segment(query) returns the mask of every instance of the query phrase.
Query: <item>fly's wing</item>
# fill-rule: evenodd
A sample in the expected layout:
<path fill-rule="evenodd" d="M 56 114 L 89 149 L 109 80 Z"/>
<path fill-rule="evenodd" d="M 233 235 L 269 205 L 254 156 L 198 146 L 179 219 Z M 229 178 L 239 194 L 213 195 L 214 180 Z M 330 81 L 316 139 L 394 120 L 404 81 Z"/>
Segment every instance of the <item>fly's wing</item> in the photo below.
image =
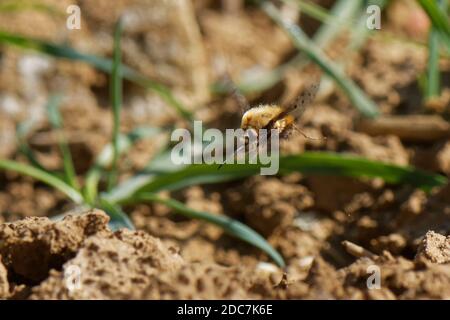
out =
<path fill-rule="evenodd" d="M 233 86 L 231 90 L 231 93 L 233 97 L 236 101 L 237 102 L 242 114 L 243 114 L 248 110 L 250 109 L 250 106 L 246 98 L 233 83 Z"/>
<path fill-rule="evenodd" d="M 232 79 L 231 78 L 227 72 L 223 77 L 222 75 L 222 81 L 226 89 L 231 95 L 235 100 L 237 102 L 242 114 L 244 114 L 249 108 L 250 110 L 250 106 L 246 98 L 240 91 L 236 86 Z"/>
<path fill-rule="evenodd" d="M 299 95 L 294 103 L 288 107 L 286 109 L 283 113 L 283 115 L 290 113 L 296 117 L 300 117 L 303 113 L 307 106 L 311 104 L 315 98 L 319 89 L 320 85 L 320 80 L 316 80 L 310 85 Z"/>

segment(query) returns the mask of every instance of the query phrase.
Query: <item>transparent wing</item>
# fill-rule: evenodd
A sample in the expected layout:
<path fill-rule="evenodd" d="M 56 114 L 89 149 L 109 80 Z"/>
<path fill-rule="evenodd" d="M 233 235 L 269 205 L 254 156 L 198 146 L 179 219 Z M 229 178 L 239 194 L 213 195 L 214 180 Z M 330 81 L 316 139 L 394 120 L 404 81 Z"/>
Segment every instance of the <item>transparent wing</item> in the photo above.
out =
<path fill-rule="evenodd" d="M 302 115 L 307 106 L 311 104 L 315 98 L 319 89 L 320 85 L 320 80 L 317 80 L 307 87 L 297 98 L 293 104 L 286 108 L 286 110 L 284 114 L 290 113 L 295 116 L 298 117 Z"/>
<path fill-rule="evenodd" d="M 233 84 L 233 86 L 231 90 L 231 94 L 236 101 L 237 102 L 242 114 L 246 112 L 246 111 L 250 109 L 250 106 L 245 96 L 241 93 L 237 87 Z"/>
<path fill-rule="evenodd" d="M 250 110 L 250 106 L 246 98 L 240 91 L 235 84 L 227 72 L 222 78 L 222 82 L 227 90 L 235 100 L 237 102 L 242 114 L 244 114 L 249 108 Z"/>

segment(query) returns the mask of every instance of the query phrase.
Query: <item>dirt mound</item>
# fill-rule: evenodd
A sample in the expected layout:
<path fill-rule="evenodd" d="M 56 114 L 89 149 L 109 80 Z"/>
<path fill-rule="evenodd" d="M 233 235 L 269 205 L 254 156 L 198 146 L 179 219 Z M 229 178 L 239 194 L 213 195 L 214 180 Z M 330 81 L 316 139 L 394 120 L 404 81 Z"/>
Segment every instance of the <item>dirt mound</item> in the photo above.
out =
<path fill-rule="evenodd" d="M 293 273 L 289 272 L 283 276 L 281 270 L 267 263 L 260 263 L 254 267 L 246 266 L 225 267 L 210 262 L 192 263 L 183 260 L 176 248 L 166 246 L 159 240 L 141 231 L 120 230 L 112 233 L 107 227 L 108 217 L 98 209 L 78 216 L 69 216 L 58 222 L 52 222 L 46 218 L 27 218 L 17 222 L 0 224 L 0 252 L 2 259 L 0 265 L 0 298 L 59 299 L 199 299 L 298 298 L 328 299 L 351 298 L 450 298 L 450 277 L 449 238 L 433 232 L 426 233 L 414 261 L 394 257 L 387 251 L 378 256 L 353 244 L 347 246 L 352 254 L 361 256 L 357 261 L 339 271 L 319 257 L 312 258 L 303 279 L 292 277 Z M 369 289 L 368 285 L 373 266 L 380 271 L 379 288 Z"/>
<path fill-rule="evenodd" d="M 395 259 L 389 252 L 384 252 L 383 254 L 372 259 L 365 257 L 360 259 L 348 267 L 340 271 L 340 280 L 347 288 L 347 295 L 353 298 L 382 299 L 445 299 L 450 299 L 450 264 L 430 264 L 424 265 L 418 261 L 411 261 L 400 257 Z M 374 274 L 374 267 L 379 268 L 381 279 L 380 283 L 381 289 L 360 289 L 366 286 L 368 279 L 368 274 Z"/>
<path fill-rule="evenodd" d="M 95 211 L 80 217 L 67 217 L 64 221 L 58 222 L 52 222 L 45 218 L 30 217 L 11 224 L 4 224 L 0 225 L 0 254 L 6 267 L 12 276 L 19 277 L 24 281 L 37 282 L 42 281 L 47 275 L 50 269 L 56 267 L 74 256 L 81 246 L 85 239 L 95 234 L 108 234 L 109 232 L 106 227 L 107 221 L 110 219 L 104 214 Z"/>
<path fill-rule="evenodd" d="M 194 263 L 184 266 L 175 272 L 163 272 L 157 275 L 153 275 L 148 286 L 142 294 L 142 298 L 147 299 L 238 299 L 259 298 L 262 296 L 252 292 L 252 288 L 257 278 L 249 269 L 236 267 L 224 267 L 216 264 Z"/>
<path fill-rule="evenodd" d="M 450 263 L 450 236 L 446 237 L 432 231 L 428 231 L 422 242 L 417 255 L 416 256 L 416 260 L 426 260 L 435 263 Z"/>
<path fill-rule="evenodd" d="M 79 216 L 68 216 L 63 221 L 52 222 L 46 218 L 27 218 L 17 222 L 0 225 L 0 253 L 6 271 L 0 270 L 0 287 L 4 297 L 8 289 L 8 282 L 3 282 L 5 271 L 8 274 L 8 280 L 12 287 L 26 287 L 32 291 L 31 298 L 121 298 L 133 296 L 133 290 L 147 283 L 148 276 L 160 269 L 170 270 L 182 264 L 182 259 L 173 248 L 167 248 L 158 240 L 142 232 L 123 230 L 114 233 L 107 228 L 109 217 L 98 209 Z M 67 269 L 77 267 L 83 289 L 70 292 L 67 288 Z"/>
<path fill-rule="evenodd" d="M 122 230 L 107 236 L 94 236 L 87 239 L 74 258 L 66 262 L 63 266 L 63 271 L 52 270 L 48 278 L 37 287 L 32 289 L 31 299 L 132 299 L 141 298 L 143 289 L 147 287 L 152 275 L 164 271 L 171 271 L 178 268 L 183 262 L 180 256 L 171 248 L 166 248 L 159 240 L 141 232 L 133 232 L 126 230 Z M 75 276 L 79 276 L 80 286 L 68 291 L 68 283 L 71 270 L 77 270 Z"/>

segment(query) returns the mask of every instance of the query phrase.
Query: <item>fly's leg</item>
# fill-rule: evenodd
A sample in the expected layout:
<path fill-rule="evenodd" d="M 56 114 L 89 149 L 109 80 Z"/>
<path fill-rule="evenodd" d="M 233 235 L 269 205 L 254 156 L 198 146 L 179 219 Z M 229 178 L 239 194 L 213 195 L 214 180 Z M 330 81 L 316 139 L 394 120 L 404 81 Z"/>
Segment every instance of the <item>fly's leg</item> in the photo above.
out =
<path fill-rule="evenodd" d="M 324 137 L 312 137 L 308 135 L 300 129 L 294 124 L 292 126 L 293 130 L 297 131 L 298 132 L 304 137 L 310 140 L 325 140 L 328 138 Z"/>

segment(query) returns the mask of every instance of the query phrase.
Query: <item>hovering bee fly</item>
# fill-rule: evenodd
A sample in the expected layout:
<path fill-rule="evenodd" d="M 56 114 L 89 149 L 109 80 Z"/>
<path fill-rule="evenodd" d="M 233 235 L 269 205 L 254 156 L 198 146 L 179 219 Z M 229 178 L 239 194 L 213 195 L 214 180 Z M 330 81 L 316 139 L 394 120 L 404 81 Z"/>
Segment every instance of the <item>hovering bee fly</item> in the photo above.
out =
<path fill-rule="evenodd" d="M 296 127 L 296 118 L 300 117 L 306 108 L 314 99 L 317 93 L 319 87 L 319 83 L 314 83 L 297 98 L 294 104 L 287 106 L 273 104 L 267 105 L 262 105 L 254 107 L 249 107 L 246 103 L 245 111 L 242 117 L 241 128 L 245 130 L 253 130 L 257 131 L 261 129 L 268 129 L 266 130 L 276 129 L 279 133 L 280 137 L 287 138 L 293 130 L 297 130 L 308 139 L 309 137 Z M 235 89 L 233 95 L 240 95 Z M 244 97 L 239 98 L 240 102 Z"/>
<path fill-rule="evenodd" d="M 316 140 L 317 138 L 309 137 L 296 126 L 296 120 L 301 116 L 308 105 L 314 100 L 320 85 L 320 80 L 315 81 L 305 90 L 297 98 L 293 104 L 286 106 L 275 104 L 265 104 L 253 107 L 250 106 L 246 99 L 239 91 L 229 78 L 227 80 L 228 89 L 239 105 L 243 114 L 241 122 L 241 129 L 246 130 L 247 137 L 252 136 L 258 138 L 259 130 L 263 129 L 267 130 L 269 136 L 272 129 L 276 129 L 280 138 L 287 139 L 293 131 L 297 131 L 306 138 Z M 235 154 L 243 148 L 247 152 L 258 145 L 250 146 L 247 139 L 244 146 L 235 151 Z M 257 142 L 257 139 L 252 140 Z"/>

